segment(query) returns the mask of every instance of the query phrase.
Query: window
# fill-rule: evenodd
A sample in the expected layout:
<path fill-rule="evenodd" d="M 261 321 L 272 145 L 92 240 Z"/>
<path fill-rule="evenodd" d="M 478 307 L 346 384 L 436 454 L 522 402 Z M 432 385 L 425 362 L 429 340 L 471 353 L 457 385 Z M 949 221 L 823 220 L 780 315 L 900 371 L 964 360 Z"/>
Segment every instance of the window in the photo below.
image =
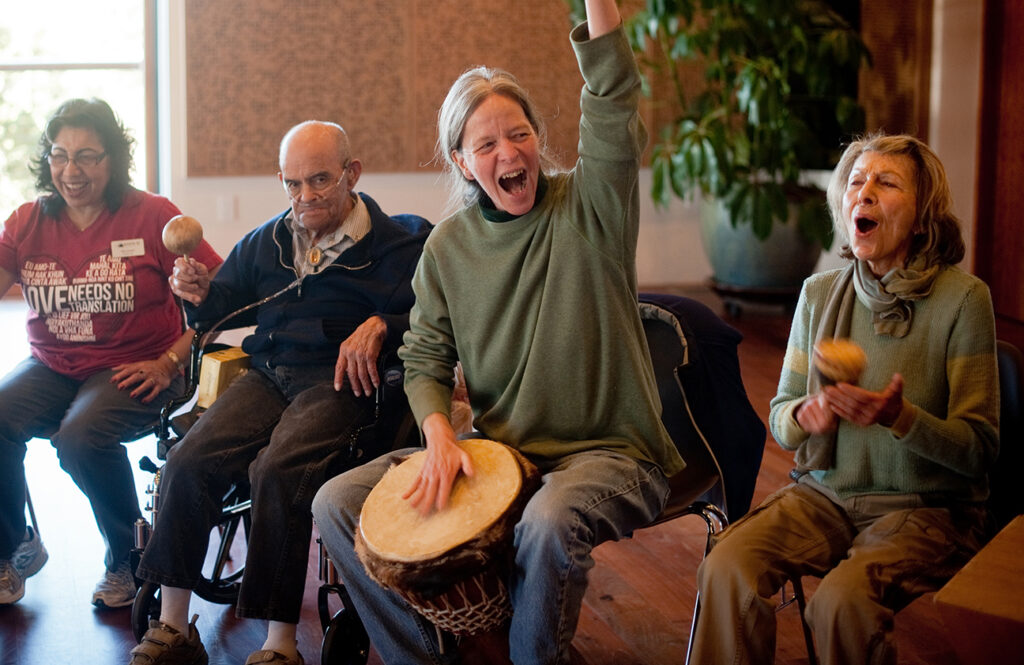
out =
<path fill-rule="evenodd" d="M 132 0 L 53 0 L 25 11 L 5 11 L 0 17 L 0 225 L 14 208 L 38 196 L 27 164 L 36 153 L 38 140 L 46 120 L 62 101 L 76 97 L 98 97 L 108 102 L 135 140 L 132 179 L 134 185 L 142 189 L 153 189 L 155 132 L 150 130 L 154 113 L 153 77 L 146 72 L 153 32 L 151 2 Z"/>

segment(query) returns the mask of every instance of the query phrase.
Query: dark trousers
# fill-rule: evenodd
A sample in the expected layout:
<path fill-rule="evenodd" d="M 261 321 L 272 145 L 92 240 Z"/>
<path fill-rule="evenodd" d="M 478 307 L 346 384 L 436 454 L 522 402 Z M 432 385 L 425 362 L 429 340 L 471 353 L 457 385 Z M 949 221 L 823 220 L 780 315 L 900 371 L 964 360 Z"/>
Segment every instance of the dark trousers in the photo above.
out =
<path fill-rule="evenodd" d="M 333 390 L 333 367 L 253 369 L 235 381 L 196 422 L 183 440 L 171 449 L 160 483 L 160 502 L 154 531 L 137 571 L 140 578 L 178 588 L 194 588 L 206 556 L 210 532 L 220 513 L 222 497 L 233 483 L 248 481 L 251 486 L 252 524 L 236 614 L 243 617 L 298 623 L 302 601 L 312 526 L 311 505 L 314 494 L 325 481 L 357 463 L 381 454 L 391 442 L 373 442 L 383 449 L 362 451 L 362 458 L 354 459 L 348 447 L 354 433 L 373 419 L 373 398 L 355 396 L 348 390 Z"/>
<path fill-rule="evenodd" d="M 144 404 L 109 382 L 113 371 L 102 371 L 83 381 L 73 379 L 53 371 L 31 356 L 0 380 L 0 559 L 7 559 L 25 536 L 25 507 L 26 485 L 24 463 L 27 441 L 33 438 L 48 438 L 56 450 L 61 466 L 89 499 L 98 527 L 107 547 L 105 566 L 112 570 L 126 560 L 134 541 L 134 521 L 141 516 L 132 471 L 123 442 L 155 422 L 163 405 L 182 392 L 185 380 L 178 378 L 149 404 Z"/>

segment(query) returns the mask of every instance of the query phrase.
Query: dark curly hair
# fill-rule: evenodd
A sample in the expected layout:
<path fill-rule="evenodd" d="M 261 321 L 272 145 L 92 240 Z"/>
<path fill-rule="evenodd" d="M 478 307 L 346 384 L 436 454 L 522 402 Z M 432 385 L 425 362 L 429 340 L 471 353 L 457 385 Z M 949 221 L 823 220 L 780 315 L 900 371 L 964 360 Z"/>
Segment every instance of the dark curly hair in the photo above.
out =
<path fill-rule="evenodd" d="M 109 210 L 113 212 L 121 206 L 124 196 L 132 187 L 129 174 L 132 164 L 132 147 L 135 141 L 128 134 L 122 123 L 107 103 L 97 98 L 84 99 L 71 99 L 61 104 L 49 119 L 39 140 L 37 156 L 30 163 L 30 170 L 36 177 L 37 191 L 44 194 L 43 213 L 54 218 L 65 207 L 66 202 L 55 187 L 47 160 L 54 141 L 64 126 L 92 130 L 98 135 L 110 164 L 110 179 L 102 196 Z"/>

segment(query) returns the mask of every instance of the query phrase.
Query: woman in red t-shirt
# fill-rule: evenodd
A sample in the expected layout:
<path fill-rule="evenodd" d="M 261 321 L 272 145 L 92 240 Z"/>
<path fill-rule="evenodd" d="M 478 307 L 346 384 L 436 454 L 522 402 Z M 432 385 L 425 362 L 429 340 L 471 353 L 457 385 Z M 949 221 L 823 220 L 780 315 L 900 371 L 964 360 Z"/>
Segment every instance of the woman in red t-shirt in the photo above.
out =
<path fill-rule="evenodd" d="M 180 212 L 168 199 L 134 189 L 129 180 L 132 141 L 109 106 L 99 99 L 73 99 L 61 105 L 47 123 L 33 167 L 41 197 L 16 209 L 0 231 L 0 298 L 17 282 L 29 307 L 27 326 L 31 355 L 0 381 L 0 604 L 14 603 L 24 595 L 24 579 L 38 572 L 48 557 L 37 533 L 26 523 L 24 458 L 29 438 L 49 438 L 64 468 L 89 499 L 106 546 L 105 571 L 91 599 L 98 608 L 130 605 L 136 592 L 128 558 L 133 542 L 133 524 L 140 514 L 133 477 L 122 439 L 154 422 L 163 404 L 183 391 L 181 371 L 194 332 L 183 329 L 182 316 L 167 282 L 175 257 L 162 245 L 163 224 Z M 193 255 L 205 265 L 219 266 L 221 259 L 204 240 Z"/>

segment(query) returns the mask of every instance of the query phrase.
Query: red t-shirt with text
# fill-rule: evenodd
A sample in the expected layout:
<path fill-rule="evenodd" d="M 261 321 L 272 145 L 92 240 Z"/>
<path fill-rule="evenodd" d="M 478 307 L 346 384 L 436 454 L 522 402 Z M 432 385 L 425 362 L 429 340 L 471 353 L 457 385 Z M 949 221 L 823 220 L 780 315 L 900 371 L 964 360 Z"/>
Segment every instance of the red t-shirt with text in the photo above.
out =
<path fill-rule="evenodd" d="M 167 198 L 131 189 L 116 213 L 105 210 L 88 228 L 79 231 L 63 209 L 56 219 L 43 215 L 41 200 L 21 205 L 0 229 L 0 267 L 14 275 L 29 306 L 27 326 L 32 355 L 56 372 L 81 380 L 98 371 L 129 362 L 159 358 L 182 333 L 181 311 L 167 283 L 176 256 L 162 246 L 162 229 L 167 221 L 181 212 Z M 222 261 L 205 240 L 191 255 L 211 269 Z"/>

